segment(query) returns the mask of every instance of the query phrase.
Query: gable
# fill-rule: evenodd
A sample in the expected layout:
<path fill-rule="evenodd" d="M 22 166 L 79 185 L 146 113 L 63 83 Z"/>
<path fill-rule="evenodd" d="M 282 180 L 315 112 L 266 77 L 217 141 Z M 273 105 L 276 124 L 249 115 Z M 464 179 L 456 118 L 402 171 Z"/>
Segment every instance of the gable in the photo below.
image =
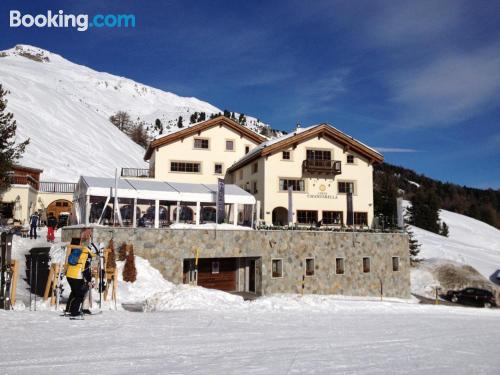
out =
<path fill-rule="evenodd" d="M 233 132 L 235 136 L 243 137 L 251 141 L 256 144 L 260 144 L 267 139 L 244 126 L 229 119 L 223 116 L 220 116 L 213 119 L 206 121 L 197 124 L 166 135 L 151 142 L 143 159 L 148 161 L 151 157 L 154 150 L 172 143 L 194 136 L 202 136 L 202 133 L 207 130 L 216 127 L 223 127 Z"/>

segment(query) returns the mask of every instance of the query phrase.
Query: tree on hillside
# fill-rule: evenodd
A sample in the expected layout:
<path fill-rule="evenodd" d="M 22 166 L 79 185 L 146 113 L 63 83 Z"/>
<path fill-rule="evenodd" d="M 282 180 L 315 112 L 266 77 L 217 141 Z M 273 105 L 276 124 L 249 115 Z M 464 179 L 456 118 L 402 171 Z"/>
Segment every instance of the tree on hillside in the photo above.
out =
<path fill-rule="evenodd" d="M 149 144 L 149 137 L 144 127 L 144 123 L 142 122 L 138 122 L 138 123 L 130 126 L 129 129 L 128 133 L 127 133 L 132 140 L 144 148 L 147 148 Z"/>
<path fill-rule="evenodd" d="M 411 229 L 410 224 L 413 220 L 411 212 L 408 208 L 404 218 L 404 229 L 408 236 L 409 251 L 410 259 L 410 265 L 414 265 L 420 261 L 418 257 L 420 250 L 420 245 L 415 237 L 413 232 Z"/>
<path fill-rule="evenodd" d="M 29 139 L 26 140 L 16 145 L 16 138 L 15 140 L 17 125 L 13 113 L 7 112 L 6 109 L 8 100 L 4 97 L 8 94 L 8 91 L 3 89 L 2 85 L 0 83 L 0 194 L 10 187 L 9 173 L 12 169 L 14 163 L 21 157 L 24 152 L 26 147 L 29 143 Z"/>
<path fill-rule="evenodd" d="M 389 227 L 397 227 L 397 209 L 398 187 L 397 180 L 394 175 L 389 174 L 385 174 L 377 180 L 377 183 L 374 187 L 374 209 L 376 217 L 382 217 L 386 226 Z"/>
<path fill-rule="evenodd" d="M 238 120 L 239 124 L 244 125 L 246 125 L 247 119 L 246 121 L 246 117 L 242 112 L 239 116 Z"/>
<path fill-rule="evenodd" d="M 230 111 L 229 111 L 226 109 L 224 109 L 223 115 L 225 116 L 223 117 L 231 118 L 231 114 Z"/>
<path fill-rule="evenodd" d="M 160 135 L 162 134 L 164 129 L 163 130 L 163 125 L 160 119 L 157 118 L 155 121 L 155 125 L 154 128 Z"/>
<path fill-rule="evenodd" d="M 443 236 L 448 237 L 449 235 L 449 229 L 448 225 L 444 222 L 443 222 L 440 229 L 440 233 L 439 234 Z"/>
<path fill-rule="evenodd" d="M 204 112 L 200 112 L 198 120 L 198 121 L 202 122 L 200 121 L 205 121 L 206 119 L 206 113 Z"/>
<path fill-rule="evenodd" d="M 118 111 L 117 113 L 109 117 L 110 122 L 114 124 L 118 129 L 124 132 L 126 132 L 129 128 L 132 123 L 130 116 L 127 112 L 123 111 Z"/>
<path fill-rule="evenodd" d="M 177 122 L 177 127 L 179 128 L 183 128 L 183 117 L 181 116 L 179 116 Z"/>
<path fill-rule="evenodd" d="M 410 210 L 412 219 L 411 224 L 434 233 L 439 233 L 440 228 L 439 223 L 439 209 L 440 203 L 436 193 L 432 190 L 424 191 L 423 189 L 419 189 L 413 196 L 411 200 L 412 207 L 408 209 Z"/>
<path fill-rule="evenodd" d="M 193 124 L 197 122 L 198 120 L 198 112 L 194 112 L 190 117 L 190 124 Z"/>

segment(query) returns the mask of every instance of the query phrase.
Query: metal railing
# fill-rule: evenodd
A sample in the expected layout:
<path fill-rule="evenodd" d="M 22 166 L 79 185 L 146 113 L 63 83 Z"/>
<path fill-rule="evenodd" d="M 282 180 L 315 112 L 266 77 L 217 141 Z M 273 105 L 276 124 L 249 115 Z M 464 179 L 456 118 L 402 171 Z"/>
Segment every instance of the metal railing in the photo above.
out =
<path fill-rule="evenodd" d="M 122 168 L 121 171 L 121 177 L 126 177 L 147 178 L 152 178 L 154 177 L 154 173 L 148 169 L 132 168 Z"/>
<path fill-rule="evenodd" d="M 307 159 L 303 161 L 302 167 L 304 171 L 311 172 L 322 172 L 331 173 L 335 175 L 341 174 L 341 161 L 329 160 L 325 160 Z"/>
<path fill-rule="evenodd" d="M 40 191 L 44 192 L 63 193 L 72 193 L 74 192 L 76 187 L 76 183 L 62 182 L 50 182 L 42 181 L 44 182 L 40 182 Z"/>

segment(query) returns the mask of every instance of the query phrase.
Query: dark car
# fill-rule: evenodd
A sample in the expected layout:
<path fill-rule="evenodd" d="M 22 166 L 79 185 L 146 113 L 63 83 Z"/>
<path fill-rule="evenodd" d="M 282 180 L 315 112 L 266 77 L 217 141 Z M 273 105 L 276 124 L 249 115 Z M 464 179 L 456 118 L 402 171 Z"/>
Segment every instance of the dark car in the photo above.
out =
<path fill-rule="evenodd" d="M 456 291 L 451 290 L 447 292 L 447 298 L 453 302 L 456 303 L 468 304 L 486 307 L 488 308 L 496 305 L 495 297 L 491 291 L 483 289 L 469 287 L 462 290 Z"/>

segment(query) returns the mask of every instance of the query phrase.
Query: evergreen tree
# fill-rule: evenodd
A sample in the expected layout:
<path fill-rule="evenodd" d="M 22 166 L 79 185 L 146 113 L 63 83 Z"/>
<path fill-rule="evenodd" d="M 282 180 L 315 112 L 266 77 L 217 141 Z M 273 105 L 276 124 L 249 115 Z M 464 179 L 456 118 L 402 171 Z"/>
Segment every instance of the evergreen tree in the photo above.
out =
<path fill-rule="evenodd" d="M 197 122 L 198 120 L 198 112 L 194 112 L 190 117 L 190 124 L 193 124 Z"/>
<path fill-rule="evenodd" d="M 242 112 L 239 116 L 238 120 L 239 124 L 244 125 L 246 125 L 246 117 Z"/>
<path fill-rule="evenodd" d="M 440 233 L 440 235 L 447 237 L 449 236 L 449 230 L 448 226 L 444 221 L 441 226 Z"/>
<path fill-rule="evenodd" d="M 226 109 L 224 109 L 223 115 L 225 116 L 223 117 L 231 118 L 231 114 L 230 111 L 229 111 Z"/>
<path fill-rule="evenodd" d="M 440 229 L 439 222 L 439 200 L 434 190 L 425 191 L 421 189 L 418 189 L 411 199 L 412 206 L 410 210 L 412 215 L 412 224 L 418 227 L 438 234 Z"/>
<path fill-rule="evenodd" d="M 179 116 L 177 123 L 177 127 L 179 128 L 183 128 L 183 117 L 181 116 Z"/>
<path fill-rule="evenodd" d="M 9 174 L 15 162 L 20 159 L 25 150 L 26 146 L 30 143 L 28 139 L 16 145 L 15 138 L 17 126 L 13 113 L 6 112 L 7 100 L 5 97 L 8 93 L 8 91 L 3 89 L 2 85 L 0 83 L 0 193 L 6 190 L 10 187 L 10 181 Z"/>
<path fill-rule="evenodd" d="M 162 134 L 164 129 L 163 130 L 163 125 L 160 119 L 157 118 L 155 121 L 155 125 L 154 129 L 160 134 Z"/>
<path fill-rule="evenodd" d="M 415 237 L 413 231 L 411 230 L 410 223 L 413 221 L 411 211 L 407 210 L 404 220 L 404 229 L 408 236 L 410 263 L 413 266 L 421 260 L 417 257 L 420 251 L 420 245 Z"/>
<path fill-rule="evenodd" d="M 204 112 L 200 112 L 198 120 L 198 121 L 202 122 L 200 121 L 205 121 L 206 119 L 206 113 Z"/>
<path fill-rule="evenodd" d="M 377 183 L 374 187 L 374 210 L 377 217 L 382 217 L 387 227 L 392 228 L 397 227 L 397 209 L 398 187 L 397 180 L 392 174 L 384 174 L 383 176 L 377 179 Z"/>
<path fill-rule="evenodd" d="M 126 282 L 135 282 L 137 277 L 137 270 L 135 264 L 135 257 L 133 249 L 133 245 L 127 245 L 127 254 L 122 276 L 123 276 L 123 280 Z"/>

